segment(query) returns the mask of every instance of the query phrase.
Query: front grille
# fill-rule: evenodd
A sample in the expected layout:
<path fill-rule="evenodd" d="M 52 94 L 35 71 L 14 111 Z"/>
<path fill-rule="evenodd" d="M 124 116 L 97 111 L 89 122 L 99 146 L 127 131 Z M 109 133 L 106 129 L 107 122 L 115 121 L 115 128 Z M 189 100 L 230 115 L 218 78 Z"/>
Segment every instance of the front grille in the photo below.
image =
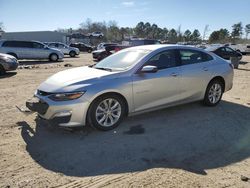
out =
<path fill-rule="evenodd" d="M 37 90 L 37 94 L 43 96 L 47 96 L 51 94 L 52 94 L 52 93 L 39 90 Z"/>
<path fill-rule="evenodd" d="M 26 107 L 32 111 L 37 112 L 38 112 L 38 114 L 44 115 L 47 111 L 49 107 L 49 105 L 45 102 L 40 100 L 37 102 L 27 101 L 26 103 Z"/>

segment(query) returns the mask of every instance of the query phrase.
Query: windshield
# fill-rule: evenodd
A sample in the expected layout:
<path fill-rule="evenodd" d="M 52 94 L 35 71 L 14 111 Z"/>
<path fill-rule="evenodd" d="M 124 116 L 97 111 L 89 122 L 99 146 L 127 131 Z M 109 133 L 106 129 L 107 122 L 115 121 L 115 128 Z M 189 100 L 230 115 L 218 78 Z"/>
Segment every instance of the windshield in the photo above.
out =
<path fill-rule="evenodd" d="M 104 59 L 92 67 L 95 68 L 100 69 L 119 70 L 125 70 L 131 67 L 138 62 L 141 58 L 147 54 L 148 54 L 149 51 L 143 50 L 125 50 L 127 51 L 122 51 L 118 53 L 112 55 Z"/>

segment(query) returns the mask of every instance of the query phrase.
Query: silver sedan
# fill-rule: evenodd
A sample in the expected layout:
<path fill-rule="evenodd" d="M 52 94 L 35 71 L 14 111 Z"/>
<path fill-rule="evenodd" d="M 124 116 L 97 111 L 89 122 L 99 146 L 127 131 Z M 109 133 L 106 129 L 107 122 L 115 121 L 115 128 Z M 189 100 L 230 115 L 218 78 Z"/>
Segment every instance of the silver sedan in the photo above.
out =
<path fill-rule="evenodd" d="M 52 76 L 40 85 L 38 89 L 35 93 L 35 99 L 27 102 L 26 105 L 30 110 L 38 112 L 39 116 L 51 122 L 64 126 L 71 127 L 89 124 L 98 129 L 103 130 L 109 130 L 118 126 L 124 117 L 135 114 L 185 103 L 196 101 L 203 101 L 204 105 L 215 106 L 220 102 L 223 93 L 231 89 L 233 84 L 233 66 L 221 58 L 212 53 L 199 49 L 191 47 L 175 45 L 149 45 L 124 49 L 114 54 L 94 65 L 70 69 L 58 73 Z"/>

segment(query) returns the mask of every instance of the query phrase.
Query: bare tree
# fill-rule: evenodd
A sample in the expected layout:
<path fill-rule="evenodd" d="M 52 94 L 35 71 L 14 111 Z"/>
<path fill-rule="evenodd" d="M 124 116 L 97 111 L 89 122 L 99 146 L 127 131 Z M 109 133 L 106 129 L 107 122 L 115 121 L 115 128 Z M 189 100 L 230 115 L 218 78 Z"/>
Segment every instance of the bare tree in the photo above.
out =
<path fill-rule="evenodd" d="M 205 25 L 205 26 L 202 39 L 204 41 L 206 38 L 207 34 L 209 31 L 209 25 Z"/>

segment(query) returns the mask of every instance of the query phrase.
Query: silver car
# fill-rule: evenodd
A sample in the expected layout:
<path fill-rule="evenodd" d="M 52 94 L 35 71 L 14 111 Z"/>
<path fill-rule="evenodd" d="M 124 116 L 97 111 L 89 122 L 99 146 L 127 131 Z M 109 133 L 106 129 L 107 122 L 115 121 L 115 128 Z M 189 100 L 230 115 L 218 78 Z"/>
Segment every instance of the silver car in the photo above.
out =
<path fill-rule="evenodd" d="M 52 76 L 40 85 L 35 93 L 35 98 L 25 104 L 30 110 L 38 112 L 39 116 L 51 122 L 55 122 L 61 126 L 71 127 L 89 124 L 100 130 L 108 130 L 116 128 L 125 116 L 195 101 L 203 101 L 205 105 L 214 106 L 220 102 L 223 93 L 231 89 L 233 84 L 233 66 L 215 54 L 199 49 L 191 47 L 174 45 L 149 45 L 124 49 L 106 58 L 95 65 L 76 68 L 71 69 L 60 72 Z"/>
<path fill-rule="evenodd" d="M 6 54 L 0 53 L 0 75 L 2 75 L 6 73 L 6 71 L 11 71 L 16 70 L 19 64 L 16 58 L 10 55 Z"/>
<path fill-rule="evenodd" d="M 1 40 L 0 43 L 0 51 L 1 53 L 5 53 L 13 56 L 18 59 L 48 59 L 51 61 L 55 61 L 62 60 L 64 56 L 62 52 L 58 50 L 50 48 L 42 43 L 41 42 L 33 41 L 26 41 L 6 40 Z"/>
<path fill-rule="evenodd" d="M 75 57 L 75 56 L 80 54 L 80 50 L 78 48 L 72 47 L 69 46 L 63 43 L 57 42 L 45 42 L 47 43 L 43 43 L 49 46 L 47 47 L 54 48 L 60 50 L 63 54 L 68 55 L 72 56 L 70 57 Z"/>

